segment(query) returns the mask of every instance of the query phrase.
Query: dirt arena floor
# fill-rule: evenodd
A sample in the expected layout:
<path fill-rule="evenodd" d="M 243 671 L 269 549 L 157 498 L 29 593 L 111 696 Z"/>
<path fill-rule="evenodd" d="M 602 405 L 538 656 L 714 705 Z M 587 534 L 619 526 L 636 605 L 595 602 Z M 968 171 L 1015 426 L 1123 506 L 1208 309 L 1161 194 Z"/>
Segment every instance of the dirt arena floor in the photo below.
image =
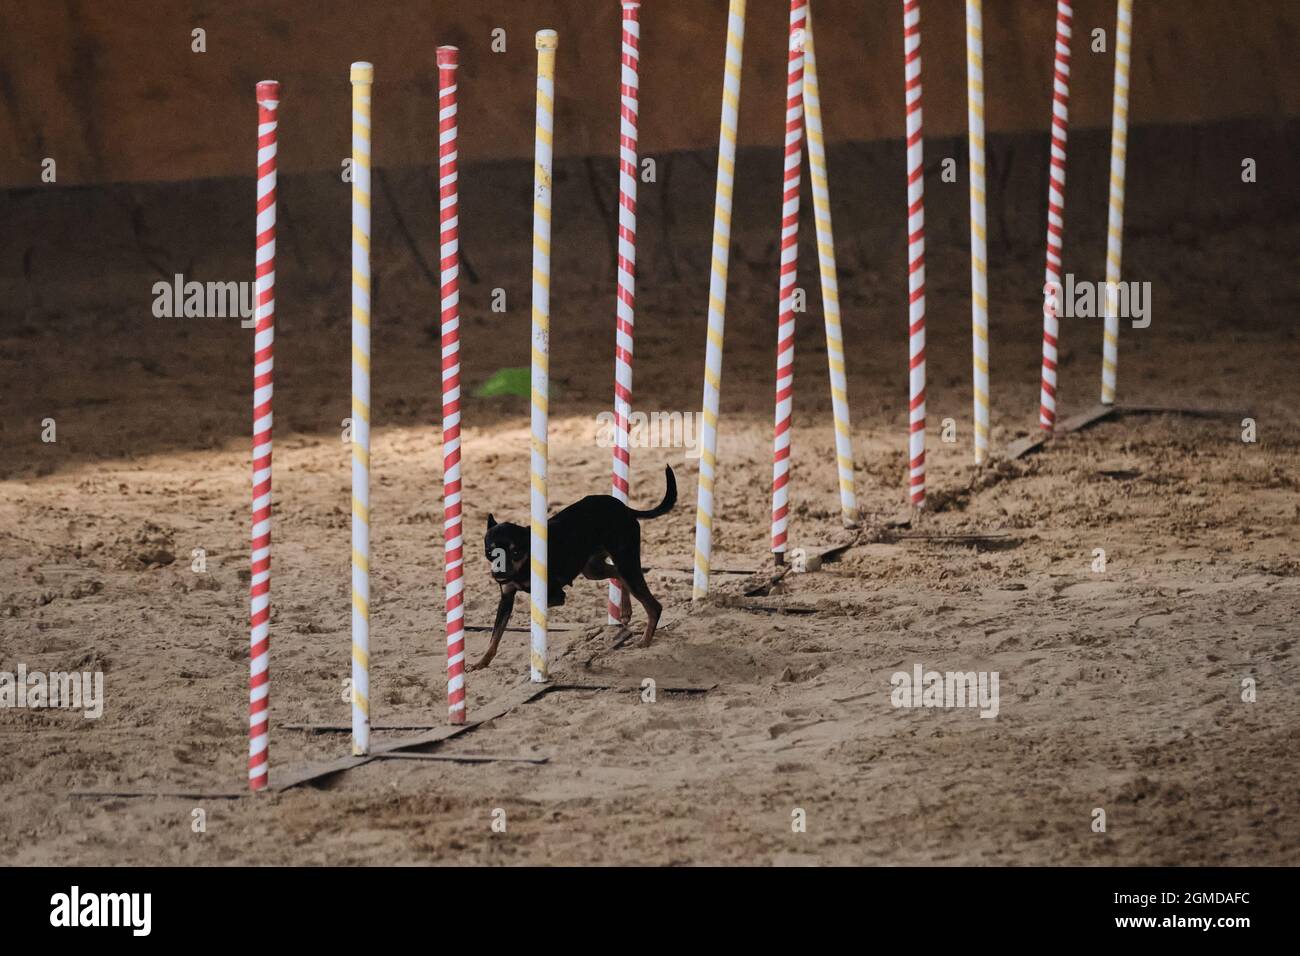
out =
<path fill-rule="evenodd" d="M 667 608 L 654 646 L 611 648 L 602 586 L 580 581 L 552 616 L 556 681 L 713 685 L 705 695 L 558 690 L 443 745 L 438 753 L 547 758 L 545 764 L 375 762 L 314 787 L 255 798 L 81 799 L 73 790 L 240 791 L 246 764 L 250 334 L 228 320 L 157 320 L 148 314 L 149 271 L 100 263 L 73 270 L 85 308 L 50 304 L 59 251 L 36 240 L 28 283 L 11 283 L 0 354 L 6 454 L 0 468 L 0 669 L 104 671 L 107 703 L 100 721 L 55 711 L 0 710 L 0 863 L 144 864 L 1299 864 L 1300 513 L 1295 259 L 1300 227 L 1293 215 L 1132 228 L 1125 249 L 1126 274 L 1154 284 L 1151 328 L 1122 331 L 1122 400 L 1250 409 L 1259 441 L 1243 444 L 1241 418 L 1128 417 L 1057 439 L 1043 453 L 975 471 L 970 463 L 969 283 L 962 186 L 936 186 L 929 252 L 930 507 L 911 532 L 994 536 L 973 542 L 890 536 L 905 506 L 906 326 L 901 199 L 853 221 L 854 191 L 884 177 L 864 159 L 832 169 L 846 185 L 839 241 L 862 529 L 841 559 L 750 599 L 744 574 L 718 574 L 709 603 L 689 602 L 697 462 L 678 447 L 633 452 L 634 498 L 644 508 L 660 498 L 664 464 L 676 468 L 682 496 L 675 512 L 643 527 L 648 580 Z M 284 193 L 301 224 L 283 235 L 277 355 L 272 673 L 272 776 L 347 752 L 347 738 L 287 730 L 289 722 L 347 723 L 349 453 L 338 432 L 348 407 L 345 227 L 318 238 L 302 227 L 305 185 Z M 372 705 L 377 723 L 439 723 L 445 714 L 435 297 L 410 252 L 393 235 L 378 243 L 373 466 Z M 715 566 L 739 572 L 767 567 L 775 302 L 774 177 L 738 215 L 725 360 Z M 613 275 L 600 218 L 557 217 L 551 494 L 556 505 L 608 488 L 609 452 L 593 439 L 611 390 Z M 664 224 L 647 201 L 645 233 L 675 228 L 674 244 L 648 242 L 638 296 L 635 394 L 640 410 L 698 410 L 707 270 L 708 205 Z M 486 190 L 466 198 L 466 247 L 479 278 L 465 287 L 465 378 L 471 390 L 498 368 L 526 364 L 526 204 L 490 220 Z M 1036 205 L 1022 233 L 993 224 L 993 440 L 998 449 L 1035 428 L 1042 246 Z M 476 546 L 488 513 L 522 521 L 528 502 L 525 400 L 468 398 L 464 447 L 469 623 L 489 625 L 497 594 Z M 805 239 L 801 284 L 811 292 L 797 338 L 792 538 L 806 548 L 841 540 L 814 249 Z M 923 668 L 1000 673 L 1000 712 L 893 708 L 890 675 Z M 1093 320 L 1063 320 L 1062 413 L 1086 410 L 1098 397 L 1100 329 Z M 527 681 L 526 635 L 514 633 L 489 671 L 469 675 L 471 718 Z M 1087 219 L 1067 239 L 1067 257 L 1091 278 L 1102 262 L 1103 232 Z M 709 161 L 679 159 L 676 188 L 709 197 Z M 229 242 L 232 274 L 243 278 L 247 215 Z M 576 172 L 557 194 L 557 210 L 589 188 Z M 487 311 L 494 286 L 513 296 L 506 316 Z M 150 228 L 197 231 L 154 211 Z M 45 417 L 57 420 L 57 444 L 38 440 Z M 956 443 L 939 441 L 942 419 L 955 420 Z M 206 550 L 207 572 L 191 571 L 193 549 Z M 1094 807 L 1107 811 L 1106 833 L 1092 831 Z M 806 833 L 791 832 L 795 808 L 806 811 Z M 206 811 L 206 833 L 192 832 L 194 809 Z M 1256 702 L 1241 700 L 1245 678 L 1256 681 Z M 218 209 L 203 228 L 227 231 Z"/>

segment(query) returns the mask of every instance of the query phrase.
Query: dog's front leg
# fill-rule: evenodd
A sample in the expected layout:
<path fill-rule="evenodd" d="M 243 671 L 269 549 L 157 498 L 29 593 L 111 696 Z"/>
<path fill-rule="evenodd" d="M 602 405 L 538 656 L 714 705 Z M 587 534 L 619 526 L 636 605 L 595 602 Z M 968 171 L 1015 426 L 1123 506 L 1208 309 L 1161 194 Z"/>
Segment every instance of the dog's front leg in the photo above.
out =
<path fill-rule="evenodd" d="M 509 620 L 518 588 L 514 584 L 502 586 L 501 597 L 499 603 L 489 646 L 483 656 L 474 664 L 469 667 L 470 671 L 486 668 L 495 656 L 501 639 Z"/>

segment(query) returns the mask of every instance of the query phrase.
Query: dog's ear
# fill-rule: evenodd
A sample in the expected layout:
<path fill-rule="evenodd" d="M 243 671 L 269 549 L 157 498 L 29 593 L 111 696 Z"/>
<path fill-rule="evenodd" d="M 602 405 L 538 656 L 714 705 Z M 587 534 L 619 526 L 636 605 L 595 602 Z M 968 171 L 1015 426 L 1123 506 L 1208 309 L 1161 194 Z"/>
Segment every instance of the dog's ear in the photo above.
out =
<path fill-rule="evenodd" d="M 487 525 L 488 529 L 495 527 L 497 523 L 493 515 L 490 512 L 487 518 Z"/>

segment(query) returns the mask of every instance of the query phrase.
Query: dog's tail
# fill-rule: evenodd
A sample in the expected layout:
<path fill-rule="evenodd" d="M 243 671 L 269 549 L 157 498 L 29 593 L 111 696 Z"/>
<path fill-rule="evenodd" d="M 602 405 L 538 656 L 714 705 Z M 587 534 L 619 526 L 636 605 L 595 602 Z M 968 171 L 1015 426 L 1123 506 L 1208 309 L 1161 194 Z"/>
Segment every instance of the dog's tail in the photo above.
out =
<path fill-rule="evenodd" d="M 638 519 L 644 520 L 659 517 L 669 512 L 675 506 L 677 499 L 677 488 L 674 473 L 670 467 L 666 466 L 665 471 L 667 488 L 664 497 L 658 506 L 649 510 L 633 510 L 632 514 Z"/>

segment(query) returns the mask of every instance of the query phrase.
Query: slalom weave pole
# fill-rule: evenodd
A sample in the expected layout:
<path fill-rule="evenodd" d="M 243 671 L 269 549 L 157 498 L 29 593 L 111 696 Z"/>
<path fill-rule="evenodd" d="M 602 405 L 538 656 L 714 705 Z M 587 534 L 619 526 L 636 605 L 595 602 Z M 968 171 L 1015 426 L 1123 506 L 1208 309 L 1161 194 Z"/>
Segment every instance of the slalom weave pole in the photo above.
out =
<path fill-rule="evenodd" d="M 1053 431 L 1056 417 L 1059 323 L 1056 300 L 1061 281 L 1066 167 L 1066 139 L 1067 135 L 1072 8 L 1069 0 L 1057 0 L 1055 50 L 1053 80 L 1053 113 L 1051 134 L 1043 323 L 1043 346 L 1040 406 L 1040 427 L 1049 433 Z"/>
<path fill-rule="evenodd" d="M 698 601 L 707 595 L 709 585 L 719 409 L 734 175 L 746 3 L 742 0 L 730 0 L 729 5 L 714 221 L 712 240 L 712 258 L 702 416 L 700 462 L 692 598 Z"/>
<path fill-rule="evenodd" d="M 777 564 L 782 564 L 788 544 L 790 448 L 793 392 L 794 322 L 793 299 L 797 277 L 798 255 L 798 232 L 803 130 L 803 95 L 805 0 L 791 0 L 785 119 L 783 190 L 781 216 L 779 281 L 773 462 L 771 547 Z"/>
<path fill-rule="evenodd" d="M 1110 173 L 1106 275 L 1107 302 L 1104 323 L 1101 402 L 1112 405 L 1116 399 L 1119 321 L 1116 301 L 1112 294 L 1121 278 L 1121 270 L 1125 185 L 1130 63 L 1133 0 L 1118 0 L 1115 40 L 1115 65 Z"/>
<path fill-rule="evenodd" d="M 458 47 L 442 46 L 435 51 L 439 77 L 439 222 L 441 293 L 441 353 L 445 595 L 449 722 L 463 725 L 466 714 L 464 614 L 464 556 L 462 518 L 459 299 L 457 88 Z"/>
<path fill-rule="evenodd" d="M 369 640 L 370 562 L 370 331 L 371 309 L 370 241 L 371 227 L 371 92 L 374 67 L 366 61 L 351 64 L 352 106 L 352 429 L 352 705 L 353 754 L 362 756 L 369 753 L 370 731 Z"/>
<path fill-rule="evenodd" d="M 926 391 L 924 189 L 921 38 L 920 31 L 920 0 L 903 0 L 906 123 L 909 325 L 909 433 L 908 448 L 909 470 L 909 499 L 914 508 L 924 508 L 926 495 L 925 468 Z"/>
<path fill-rule="evenodd" d="M 854 485 L 854 468 L 845 362 L 829 191 L 829 183 L 824 133 L 822 124 L 811 12 L 810 7 L 806 13 L 804 48 L 804 78 L 802 94 L 806 125 L 806 136 L 819 261 L 829 375 L 834 423 L 838 478 L 843 525 L 848 527 L 856 526 L 857 508 Z"/>
<path fill-rule="evenodd" d="M 255 260 L 255 308 L 253 410 L 251 564 L 250 585 L 250 644 L 249 785 L 252 790 L 264 789 L 269 782 L 269 634 L 271 542 L 273 352 L 275 305 L 275 244 L 277 189 L 277 134 L 280 87 L 277 81 L 260 81 L 256 87 L 258 114 L 257 197 Z"/>
<path fill-rule="evenodd" d="M 547 615 L 549 590 L 548 571 L 547 510 L 550 282 L 550 263 L 554 94 L 554 72 L 558 36 L 554 30 L 537 31 L 535 43 L 538 54 L 536 108 L 532 307 L 531 360 L 531 580 L 530 584 L 531 618 L 530 677 L 535 684 L 548 680 Z"/>
<path fill-rule="evenodd" d="M 966 22 L 967 42 L 971 241 L 973 379 L 974 431 L 974 460 L 976 465 L 984 464 L 988 454 L 990 433 L 989 396 L 989 364 L 985 153 L 984 130 L 984 101 L 981 0 L 966 0 Z"/>
<path fill-rule="evenodd" d="M 639 1 L 621 0 L 622 16 L 620 103 L 619 185 L 615 373 L 615 439 L 612 468 L 612 495 L 624 503 L 628 501 L 630 464 L 628 426 L 632 396 L 632 374 L 634 331 L 634 299 L 636 260 L 637 154 L 639 77 Z M 618 584 L 612 580 L 608 589 L 608 624 L 621 623 L 622 592 Z"/>

